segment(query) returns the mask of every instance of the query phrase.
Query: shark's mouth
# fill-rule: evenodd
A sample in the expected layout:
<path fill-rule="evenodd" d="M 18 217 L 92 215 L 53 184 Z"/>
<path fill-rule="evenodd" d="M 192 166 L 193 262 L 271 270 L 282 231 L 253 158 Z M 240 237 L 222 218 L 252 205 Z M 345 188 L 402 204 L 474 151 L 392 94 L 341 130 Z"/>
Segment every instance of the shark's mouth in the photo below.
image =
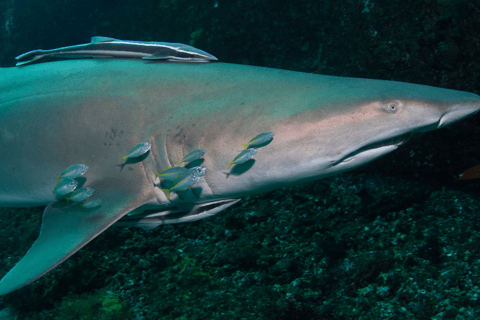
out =
<path fill-rule="evenodd" d="M 374 156 L 376 149 L 379 153 L 378 157 L 389 152 L 383 150 L 390 149 L 385 147 L 393 147 L 395 148 L 401 145 L 407 141 L 412 137 L 413 133 L 409 133 L 401 135 L 392 137 L 392 138 L 382 140 L 370 143 L 359 148 L 354 151 L 349 153 L 334 163 L 334 166 L 342 163 L 346 163 L 356 159 L 362 154 L 366 155 L 367 154 L 371 154 L 375 159 L 376 157 Z"/>

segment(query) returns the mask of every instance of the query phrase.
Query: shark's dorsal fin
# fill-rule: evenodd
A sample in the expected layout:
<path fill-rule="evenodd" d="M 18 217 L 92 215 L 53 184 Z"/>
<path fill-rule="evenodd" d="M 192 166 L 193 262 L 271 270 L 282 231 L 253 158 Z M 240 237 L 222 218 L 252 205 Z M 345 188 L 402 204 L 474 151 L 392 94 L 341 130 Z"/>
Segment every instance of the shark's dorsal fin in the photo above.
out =
<path fill-rule="evenodd" d="M 89 209 L 82 208 L 78 203 L 71 203 L 68 206 L 66 201 L 55 202 L 46 207 L 43 216 L 40 235 L 26 254 L 0 281 L 0 295 L 6 294 L 20 288 L 37 279 L 68 258 L 124 215 L 146 202 L 146 195 L 135 191 L 138 186 L 132 188 L 132 185 L 116 179 L 110 179 L 91 185 L 95 190 L 94 197 L 102 200 L 101 205 L 97 207 Z"/>

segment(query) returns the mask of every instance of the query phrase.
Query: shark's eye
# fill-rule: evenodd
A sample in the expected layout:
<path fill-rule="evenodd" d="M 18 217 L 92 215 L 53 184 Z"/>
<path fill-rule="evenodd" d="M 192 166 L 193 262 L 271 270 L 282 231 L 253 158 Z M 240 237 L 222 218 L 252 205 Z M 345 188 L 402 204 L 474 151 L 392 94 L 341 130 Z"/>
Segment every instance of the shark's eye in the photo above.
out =
<path fill-rule="evenodd" d="M 398 111 L 399 107 L 399 106 L 397 102 L 389 102 L 386 106 L 386 108 L 389 112 L 394 113 Z"/>

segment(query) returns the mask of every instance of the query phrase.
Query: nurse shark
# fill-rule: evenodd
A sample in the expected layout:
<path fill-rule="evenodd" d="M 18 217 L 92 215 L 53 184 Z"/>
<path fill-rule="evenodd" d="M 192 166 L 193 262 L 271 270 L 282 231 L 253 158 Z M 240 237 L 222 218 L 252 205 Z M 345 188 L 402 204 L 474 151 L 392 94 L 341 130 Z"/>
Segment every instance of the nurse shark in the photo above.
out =
<path fill-rule="evenodd" d="M 472 93 L 399 82 L 329 76 L 216 62 L 196 64 L 120 59 L 58 61 L 0 70 L 0 206 L 45 206 L 40 235 L 28 252 L 0 281 L 0 294 L 7 294 L 37 279 L 65 260 L 111 225 L 153 228 L 163 224 L 193 221 L 215 215 L 237 202 L 243 197 L 322 178 L 356 168 L 395 150 L 414 133 L 438 129 L 476 113 L 480 108 L 480 97 Z M 163 182 L 154 175 L 174 165 L 194 149 L 205 149 L 207 153 L 190 164 L 208 168 L 192 188 L 172 193 L 169 200 L 161 189 Z M 79 187 L 94 188 L 92 199 L 101 199 L 101 205 L 91 208 L 84 208 L 52 193 L 61 171 L 74 164 L 85 164 L 90 169 L 76 180 Z M 251 138 L 263 132 L 274 132 L 274 139 L 259 147 L 254 158 L 228 169 L 226 163 L 231 162 Z M 141 141 L 151 143 L 150 151 L 138 157 L 128 159 L 123 165 L 121 157 Z"/>

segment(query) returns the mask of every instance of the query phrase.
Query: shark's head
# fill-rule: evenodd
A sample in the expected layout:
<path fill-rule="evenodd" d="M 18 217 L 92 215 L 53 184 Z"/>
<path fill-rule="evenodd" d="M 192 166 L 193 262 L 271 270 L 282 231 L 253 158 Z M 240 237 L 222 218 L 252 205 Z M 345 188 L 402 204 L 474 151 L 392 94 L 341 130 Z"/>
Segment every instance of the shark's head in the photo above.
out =
<path fill-rule="evenodd" d="M 441 128 L 476 113 L 480 108 L 480 97 L 471 93 L 412 84 L 387 81 L 349 79 L 350 83 L 345 85 L 345 94 L 323 90 L 320 95 L 314 94 L 312 99 L 303 98 L 304 106 L 295 106 L 293 101 L 285 99 L 285 104 L 272 108 L 263 109 L 265 121 L 254 123 L 247 131 L 251 135 L 240 134 L 241 138 L 230 136 L 217 142 L 217 151 L 221 149 L 223 153 L 214 152 L 206 165 L 210 168 L 205 177 L 215 196 L 237 196 L 267 191 L 284 186 L 310 181 L 356 168 L 395 150 L 415 132 L 425 132 Z M 240 143 L 246 143 L 253 135 L 270 130 L 275 133 L 274 139 L 269 143 L 258 148 L 258 152 L 252 160 L 228 170 L 224 163 L 230 161 L 241 150 Z M 337 81 L 335 77 L 330 81 Z M 232 142 L 229 146 L 227 140 Z"/>

